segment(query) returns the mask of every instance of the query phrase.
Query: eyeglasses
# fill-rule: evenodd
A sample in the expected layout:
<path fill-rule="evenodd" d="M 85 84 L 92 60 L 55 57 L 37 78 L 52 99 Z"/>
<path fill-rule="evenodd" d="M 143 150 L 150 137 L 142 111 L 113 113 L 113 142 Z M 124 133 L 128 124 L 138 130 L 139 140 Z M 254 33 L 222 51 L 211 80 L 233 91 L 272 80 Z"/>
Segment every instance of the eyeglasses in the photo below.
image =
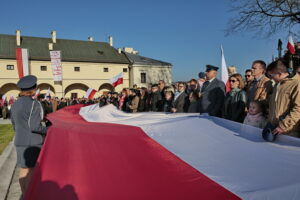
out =
<path fill-rule="evenodd" d="M 237 82 L 237 80 L 230 80 L 230 82 L 235 83 L 233 82 Z"/>
<path fill-rule="evenodd" d="M 245 77 L 251 77 L 251 75 L 245 75 Z"/>
<path fill-rule="evenodd" d="M 180 88 L 185 87 L 181 85 L 182 86 L 177 86 Z"/>

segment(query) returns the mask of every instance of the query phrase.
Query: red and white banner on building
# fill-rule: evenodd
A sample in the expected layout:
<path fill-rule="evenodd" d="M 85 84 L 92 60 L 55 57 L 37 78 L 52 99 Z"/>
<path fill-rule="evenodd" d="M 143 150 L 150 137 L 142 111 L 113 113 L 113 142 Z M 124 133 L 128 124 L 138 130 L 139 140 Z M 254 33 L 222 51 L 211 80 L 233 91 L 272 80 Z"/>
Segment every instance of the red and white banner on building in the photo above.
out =
<path fill-rule="evenodd" d="M 93 98 L 97 91 L 95 89 L 89 88 L 86 93 L 85 98 L 92 99 L 93 99 Z"/>
<path fill-rule="evenodd" d="M 118 85 L 123 84 L 123 76 L 124 76 L 123 72 L 119 74 L 110 79 L 110 83 L 114 86 L 112 87 L 116 87 Z"/>
<path fill-rule="evenodd" d="M 61 56 L 61 51 L 50 51 L 51 64 L 52 68 L 53 76 L 54 81 L 62 81 L 62 73 Z"/>
<path fill-rule="evenodd" d="M 16 48 L 16 59 L 17 63 L 18 73 L 20 79 L 25 76 L 28 75 L 29 75 L 29 66 L 28 57 L 29 59 L 28 53 L 28 49 L 20 48 Z"/>

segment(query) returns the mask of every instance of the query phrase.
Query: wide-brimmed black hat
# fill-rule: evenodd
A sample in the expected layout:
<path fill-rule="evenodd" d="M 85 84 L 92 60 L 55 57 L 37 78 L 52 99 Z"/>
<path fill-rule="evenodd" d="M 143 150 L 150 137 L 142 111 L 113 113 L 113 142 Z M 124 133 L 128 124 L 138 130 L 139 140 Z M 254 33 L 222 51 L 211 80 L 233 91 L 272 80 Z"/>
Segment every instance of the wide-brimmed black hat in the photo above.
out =
<path fill-rule="evenodd" d="M 21 90 L 22 91 L 28 91 L 32 90 L 36 88 L 37 78 L 37 77 L 32 75 L 29 75 L 25 76 L 18 81 L 17 85 Z"/>

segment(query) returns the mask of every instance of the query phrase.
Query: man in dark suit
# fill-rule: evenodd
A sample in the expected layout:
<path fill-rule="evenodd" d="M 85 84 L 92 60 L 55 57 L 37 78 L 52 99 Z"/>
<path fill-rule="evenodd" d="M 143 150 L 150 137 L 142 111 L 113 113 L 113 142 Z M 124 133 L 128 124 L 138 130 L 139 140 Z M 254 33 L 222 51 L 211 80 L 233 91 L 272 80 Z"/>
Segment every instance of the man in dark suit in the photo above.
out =
<path fill-rule="evenodd" d="M 152 91 L 151 95 L 150 104 L 150 110 L 154 112 L 158 112 L 162 110 L 162 100 L 163 100 L 160 92 L 158 86 L 158 84 L 153 84 L 151 88 L 151 93 Z"/>
<path fill-rule="evenodd" d="M 216 78 L 217 76 L 217 72 L 219 68 L 211 65 L 207 65 L 206 68 L 206 80 L 207 80 L 203 85 L 201 89 L 200 100 L 199 98 L 200 104 L 199 102 L 200 110 L 200 114 L 204 113 L 208 113 L 209 115 L 214 116 L 221 117 L 221 113 L 222 107 L 224 103 L 225 93 L 225 84 L 221 81 Z"/>
<path fill-rule="evenodd" d="M 188 102 L 189 104 L 188 96 L 185 92 L 186 88 L 185 83 L 181 82 L 179 82 L 178 87 L 178 93 L 175 94 L 174 103 L 174 107 L 172 108 L 172 112 L 183 113 L 183 112 L 187 112 L 188 108 Z"/>

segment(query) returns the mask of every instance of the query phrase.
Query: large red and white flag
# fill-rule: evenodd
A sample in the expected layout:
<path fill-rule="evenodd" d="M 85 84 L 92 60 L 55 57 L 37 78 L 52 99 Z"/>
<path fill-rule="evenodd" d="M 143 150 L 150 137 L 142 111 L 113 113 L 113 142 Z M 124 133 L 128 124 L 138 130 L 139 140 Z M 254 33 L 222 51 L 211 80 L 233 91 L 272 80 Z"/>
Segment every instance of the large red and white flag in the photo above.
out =
<path fill-rule="evenodd" d="M 292 36 L 289 36 L 288 41 L 287 47 L 289 51 L 291 54 L 295 54 L 295 47 Z"/>
<path fill-rule="evenodd" d="M 95 89 L 91 88 L 90 88 L 86 91 L 85 98 L 89 99 L 93 99 L 93 98 L 97 91 Z"/>
<path fill-rule="evenodd" d="M 29 59 L 28 53 L 28 49 L 20 48 L 16 48 L 16 59 L 17 63 L 18 73 L 20 79 L 25 76 L 28 75 L 29 75 L 29 68 L 28 57 Z"/>
<path fill-rule="evenodd" d="M 48 119 L 53 123 L 50 127 L 28 190 L 25 196 L 25 200 L 63 200 L 67 199 L 76 200 L 104 199 L 109 200 L 163 200 L 170 199 L 174 200 L 225 199 L 254 199 L 258 200 L 267 199 L 300 199 L 300 161 L 300 139 L 280 135 L 274 143 L 265 142 L 261 136 L 261 129 L 210 116 L 200 116 L 196 114 L 177 113 L 173 114 L 155 113 L 125 113 L 110 105 L 101 108 L 96 104 L 86 107 L 82 105 L 70 106 L 49 115 Z"/>
<path fill-rule="evenodd" d="M 123 79 L 124 73 L 123 72 L 119 74 L 110 79 L 109 82 L 114 86 L 112 87 L 116 87 L 118 85 L 123 84 Z"/>
<path fill-rule="evenodd" d="M 226 92 L 229 92 L 230 91 L 230 87 L 229 78 L 228 71 L 226 63 L 224 53 L 222 45 L 221 47 L 221 69 L 222 67 L 221 72 L 221 79 L 225 84 L 226 88 Z"/>

